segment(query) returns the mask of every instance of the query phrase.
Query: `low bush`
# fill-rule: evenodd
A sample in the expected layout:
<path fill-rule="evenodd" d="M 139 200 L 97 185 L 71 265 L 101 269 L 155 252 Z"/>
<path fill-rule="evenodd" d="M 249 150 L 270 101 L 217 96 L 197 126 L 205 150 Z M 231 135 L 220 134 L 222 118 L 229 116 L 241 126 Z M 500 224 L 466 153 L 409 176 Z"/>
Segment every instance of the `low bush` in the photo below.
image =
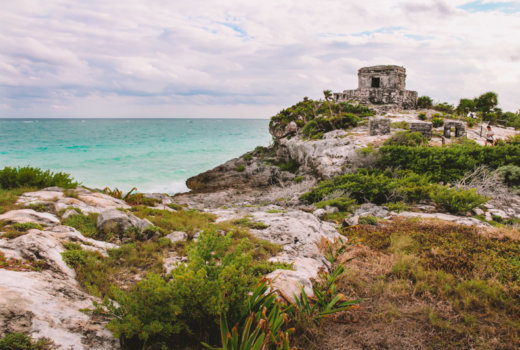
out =
<path fill-rule="evenodd" d="M 427 120 L 427 115 L 424 113 L 419 113 L 418 115 L 418 119 L 423 121 Z"/>
<path fill-rule="evenodd" d="M 368 215 L 367 216 L 363 216 L 359 217 L 358 223 L 361 225 L 377 225 L 378 223 L 378 218 L 374 216 Z"/>
<path fill-rule="evenodd" d="M 294 178 L 293 181 L 295 183 L 301 183 L 304 179 L 305 181 L 305 177 L 303 176 L 298 176 Z"/>
<path fill-rule="evenodd" d="M 420 96 L 417 100 L 417 107 L 426 109 L 432 107 L 433 103 L 433 100 L 428 96 Z"/>
<path fill-rule="evenodd" d="M 335 199 L 331 199 L 322 201 L 315 203 L 316 208 L 323 208 L 327 206 L 330 206 L 338 208 L 338 210 L 343 211 L 343 212 L 350 211 L 356 203 L 356 200 L 351 198 L 333 198 Z"/>
<path fill-rule="evenodd" d="M 77 187 L 78 183 L 72 180 L 69 174 L 60 172 L 54 173 L 49 170 L 43 170 L 28 166 L 23 167 L 6 167 L 0 171 L 0 188 L 7 189 L 11 189 L 25 187 L 32 187 L 38 189 L 54 186 L 58 186 L 64 188 L 73 188 Z"/>
<path fill-rule="evenodd" d="M 299 169 L 300 165 L 297 161 L 292 160 L 288 160 L 288 161 L 278 164 L 278 167 L 283 171 L 287 171 L 293 173 L 294 173 Z"/>
<path fill-rule="evenodd" d="M 408 122 L 404 121 L 399 121 L 401 122 L 395 122 L 391 123 L 391 128 L 395 128 L 400 129 L 409 130 L 410 127 Z"/>
<path fill-rule="evenodd" d="M 39 339 L 35 341 L 29 336 L 23 333 L 7 333 L 2 337 L 0 339 L 0 350 L 50 350 L 55 349 L 55 345 L 50 339 L 44 338 Z"/>
<path fill-rule="evenodd" d="M 248 316 L 248 293 L 259 281 L 259 276 L 252 273 L 255 264 L 249 251 L 250 243 L 246 240 L 233 247 L 231 235 L 221 236 L 213 231 L 205 231 L 200 235 L 199 240 L 188 248 L 188 263 L 180 265 L 172 271 L 171 277 L 167 279 L 155 274 L 150 274 L 129 292 L 113 291 L 117 305 L 109 306 L 118 317 L 113 319 L 108 326 L 117 337 L 122 337 L 124 343 L 140 344 L 143 348 L 154 345 L 172 346 L 182 344 L 197 345 L 201 340 L 211 344 L 218 342 L 220 315 L 224 316 L 233 324 Z"/>
<path fill-rule="evenodd" d="M 444 120 L 441 118 L 435 117 L 431 120 L 433 128 L 437 128 L 440 127 L 444 125 Z"/>
<path fill-rule="evenodd" d="M 508 165 L 500 167 L 496 170 L 496 171 L 507 185 L 516 187 L 520 186 L 520 167 L 515 165 Z"/>
<path fill-rule="evenodd" d="M 385 141 L 384 145 L 407 146 L 418 146 L 422 145 L 427 141 L 422 134 L 423 133 L 417 132 L 404 131 L 400 131 L 392 135 L 389 139 Z"/>
<path fill-rule="evenodd" d="M 243 165 L 237 165 L 236 169 L 234 169 L 238 172 L 243 172 L 245 170 L 246 166 L 242 164 Z"/>
<path fill-rule="evenodd" d="M 476 189 L 472 189 L 468 190 L 464 189 L 448 188 L 444 186 L 435 186 L 432 190 L 431 197 L 434 202 L 442 208 L 452 213 L 463 213 L 472 209 L 486 202 L 489 199 L 476 193 Z"/>
<path fill-rule="evenodd" d="M 520 165 L 520 144 L 507 143 L 493 147 L 486 147 L 478 145 L 474 143 L 464 143 L 446 147 L 431 147 L 421 146 L 417 147 L 397 146 L 382 146 L 379 150 L 380 157 L 377 163 L 377 167 L 385 169 L 390 168 L 407 169 L 419 174 L 425 174 L 431 177 L 432 182 L 437 182 L 442 181 L 447 183 L 461 179 L 467 172 L 472 171 L 481 165 L 485 165 L 491 168 L 496 169 L 505 165 Z"/>

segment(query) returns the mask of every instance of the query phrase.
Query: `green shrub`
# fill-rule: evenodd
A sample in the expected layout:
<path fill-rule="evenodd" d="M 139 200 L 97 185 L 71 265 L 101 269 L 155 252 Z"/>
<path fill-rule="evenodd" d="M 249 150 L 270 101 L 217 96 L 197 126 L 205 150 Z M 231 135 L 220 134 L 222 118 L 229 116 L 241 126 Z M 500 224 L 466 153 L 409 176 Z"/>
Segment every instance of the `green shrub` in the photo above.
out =
<path fill-rule="evenodd" d="M 236 171 L 241 172 L 243 172 L 245 170 L 246 166 L 244 165 L 239 165 L 236 167 Z"/>
<path fill-rule="evenodd" d="M 315 203 L 316 208 L 323 208 L 327 206 L 337 207 L 340 211 L 350 211 L 355 204 L 356 204 L 356 200 L 355 199 L 347 198 L 333 198 L 335 199 L 331 199 L 322 201 Z"/>
<path fill-rule="evenodd" d="M 444 125 L 444 120 L 442 118 L 434 117 L 431 121 L 434 128 L 440 127 Z"/>
<path fill-rule="evenodd" d="M 235 246 L 231 246 L 231 235 L 222 236 L 212 231 L 204 232 L 200 235 L 199 240 L 188 248 L 188 263 L 180 265 L 172 271 L 171 277 L 167 279 L 155 274 L 150 274 L 128 293 L 121 290 L 113 292 L 118 306 L 111 306 L 118 317 L 113 319 L 108 326 L 115 336 L 141 344 L 143 348 L 156 344 L 170 345 L 189 344 L 198 344 L 201 340 L 214 344 L 218 338 L 220 315 L 224 315 L 233 324 L 248 315 L 248 293 L 259 282 L 259 276 L 253 275 L 254 263 L 249 250 L 250 243 L 246 240 Z"/>
<path fill-rule="evenodd" d="M 346 193 L 359 203 L 372 202 L 370 203 L 380 204 L 392 201 L 398 201 L 415 202 L 429 197 L 431 186 L 428 177 L 404 171 L 394 173 L 377 171 L 378 170 L 369 171 L 365 169 L 359 169 L 356 173 L 343 175 L 338 176 L 330 180 L 320 182 L 318 186 L 314 188 L 309 192 L 303 194 L 300 199 L 310 203 L 314 203 L 322 201 L 332 194 L 339 191 Z"/>
<path fill-rule="evenodd" d="M 6 167 L 0 171 L 0 187 L 4 189 L 11 189 L 23 187 L 33 187 L 39 189 L 54 186 L 58 186 L 64 188 L 74 188 L 79 184 L 71 179 L 69 174 L 63 173 L 62 172 L 54 173 L 49 170 L 44 171 L 38 168 L 34 168 L 29 166 L 23 167 Z"/>
<path fill-rule="evenodd" d="M 418 119 L 423 121 L 427 120 L 427 115 L 424 113 L 419 113 L 418 115 Z"/>
<path fill-rule="evenodd" d="M 54 343 L 50 339 L 44 338 L 39 339 L 36 341 L 32 340 L 31 337 L 22 333 L 7 333 L 2 337 L 0 339 L 0 350 L 51 350 L 55 348 Z"/>
<path fill-rule="evenodd" d="M 390 211 L 400 212 L 409 210 L 410 209 L 408 205 L 404 202 L 400 201 L 393 203 L 395 202 L 384 203 L 383 205 L 387 207 Z"/>
<path fill-rule="evenodd" d="M 278 164 L 278 167 L 283 171 L 287 171 L 293 173 L 294 173 L 299 169 L 300 165 L 299 163 L 293 160 L 288 160 L 288 161 Z"/>
<path fill-rule="evenodd" d="M 505 166 L 499 167 L 496 171 L 500 176 L 505 183 L 509 186 L 520 186 L 520 167 L 515 165 L 507 165 Z"/>
<path fill-rule="evenodd" d="M 389 139 L 385 141 L 384 145 L 391 145 L 412 146 L 419 146 L 425 143 L 427 141 L 422 134 L 423 133 L 417 132 L 403 131 L 399 131 L 394 134 Z"/>
<path fill-rule="evenodd" d="M 368 215 L 367 216 L 363 216 L 359 217 L 358 223 L 362 225 L 377 225 L 378 223 L 378 218 L 374 216 Z"/>
<path fill-rule="evenodd" d="M 36 223 L 29 222 L 25 223 L 16 223 L 10 226 L 12 228 L 18 231 L 23 232 L 27 231 L 30 229 L 36 229 L 41 230 L 43 229 L 42 225 Z"/>
<path fill-rule="evenodd" d="M 428 96 L 422 96 L 417 99 L 417 107 L 420 108 L 430 108 L 433 104 L 433 103 L 432 99 Z"/>
<path fill-rule="evenodd" d="M 479 206 L 489 199 L 476 193 L 476 189 L 472 189 L 468 190 L 464 189 L 449 188 L 442 186 L 435 186 L 432 190 L 431 197 L 434 202 L 442 208 L 452 213 L 463 213 Z"/>
<path fill-rule="evenodd" d="M 433 109 L 444 113 L 450 113 L 450 114 L 454 112 L 454 106 L 449 104 L 445 102 L 441 103 L 440 103 L 433 106 Z"/>
<path fill-rule="evenodd" d="M 377 163 L 377 166 L 384 169 L 390 168 L 410 170 L 418 174 L 425 174 L 429 176 L 433 182 L 438 182 L 442 181 L 446 183 L 458 180 L 468 172 L 473 170 L 480 165 L 485 165 L 491 168 L 495 169 L 505 165 L 520 165 L 520 144 L 506 144 L 493 147 L 487 147 L 481 146 L 475 143 L 469 143 L 465 142 L 464 144 L 457 144 L 447 147 L 432 147 L 382 146 L 379 150 L 380 157 Z"/>

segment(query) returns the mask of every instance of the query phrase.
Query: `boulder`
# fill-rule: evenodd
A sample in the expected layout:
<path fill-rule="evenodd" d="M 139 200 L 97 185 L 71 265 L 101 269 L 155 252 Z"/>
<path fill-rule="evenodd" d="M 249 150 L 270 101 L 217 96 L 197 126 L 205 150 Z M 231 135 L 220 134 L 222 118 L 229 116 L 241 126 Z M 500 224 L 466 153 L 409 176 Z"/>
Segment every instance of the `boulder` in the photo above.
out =
<path fill-rule="evenodd" d="M 316 210 L 313 212 L 313 215 L 320 219 L 323 219 L 327 213 L 327 211 L 325 209 L 321 208 Z"/>
<path fill-rule="evenodd" d="M 381 218 L 385 218 L 389 216 L 389 213 L 388 208 L 382 206 L 378 206 L 374 204 L 370 203 L 367 203 L 360 206 L 354 211 L 354 215 L 359 217 L 364 216 L 373 216 Z"/>
<path fill-rule="evenodd" d="M 96 225 L 98 230 L 100 230 L 106 233 L 113 232 L 113 233 L 121 235 L 125 233 L 125 231 L 132 227 L 143 230 L 152 225 L 150 221 L 141 219 L 130 213 L 126 213 L 122 211 L 115 209 L 108 209 L 101 212 L 98 216 Z"/>
<path fill-rule="evenodd" d="M 0 215 L 0 221 L 4 221 L 10 223 L 26 223 L 30 222 L 42 225 L 56 225 L 60 223 L 60 221 L 54 214 L 38 212 L 31 209 L 19 209 L 17 210 L 12 210 Z"/>
<path fill-rule="evenodd" d="M 187 233 L 180 231 L 175 231 L 165 236 L 165 238 L 169 239 L 172 243 L 174 243 L 178 241 L 183 241 L 187 240 L 188 236 Z"/>
<path fill-rule="evenodd" d="M 359 216 L 357 215 L 353 215 L 353 216 L 346 218 L 345 218 L 343 222 L 343 226 L 346 227 L 358 225 L 359 221 Z"/>

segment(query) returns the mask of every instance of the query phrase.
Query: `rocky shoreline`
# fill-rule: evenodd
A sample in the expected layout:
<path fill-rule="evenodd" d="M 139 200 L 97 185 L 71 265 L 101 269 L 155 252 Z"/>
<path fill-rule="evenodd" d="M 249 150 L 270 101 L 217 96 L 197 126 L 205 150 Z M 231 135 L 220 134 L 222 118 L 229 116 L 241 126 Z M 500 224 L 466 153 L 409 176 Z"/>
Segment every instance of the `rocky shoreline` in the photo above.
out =
<path fill-rule="evenodd" d="M 177 205 L 215 215 L 217 222 L 244 218 L 263 225 L 261 229 L 251 228 L 250 233 L 256 237 L 279 245 L 283 248 L 269 260 L 294 264 L 292 270 L 276 270 L 267 275 L 287 300 L 292 301 L 301 284 L 308 294 L 312 294 L 311 281 L 317 277 L 319 271 L 329 269 L 329 264 L 319 247 L 326 242 L 332 242 L 339 237 L 338 227 L 356 225 L 360 217 L 369 215 L 390 221 L 399 217 L 443 220 L 488 229 L 491 225 L 471 217 L 437 212 L 434 208 L 423 205 L 413 206 L 410 211 L 394 212 L 385 207 L 370 204 L 362 205 L 341 223 L 325 219 L 325 214 L 336 212 L 337 208 L 328 206 L 320 209 L 300 201 L 299 196 L 323 179 L 329 179 L 350 169 L 364 167 L 372 161 L 359 153 L 360 148 L 381 144 L 391 135 L 374 136 L 369 134 L 367 124 L 348 131 L 335 129 L 317 140 L 305 140 L 296 125 L 292 126 L 282 132 L 271 129 L 275 139 L 274 145 L 268 148 L 260 148 L 187 180 L 191 192 L 172 197 L 162 194 L 145 194 L 155 201 L 153 208 L 170 211 Z M 59 349 L 116 349 L 120 344 L 105 327 L 106 321 L 102 316 L 80 310 L 92 308 L 92 302 L 101 300 L 89 294 L 77 283 L 75 271 L 64 262 L 62 255 L 68 242 L 78 244 L 83 249 L 106 255 L 108 250 L 125 243 L 124 232 L 130 228 L 145 230 L 153 224 L 128 212 L 131 207 L 124 201 L 105 194 L 79 187 L 73 191 L 54 187 L 22 194 L 16 204 L 20 207 L 0 215 L 0 220 L 6 225 L 30 223 L 40 225 L 15 238 L 0 237 L 0 251 L 7 261 L 16 262 L 16 267 L 0 269 L 0 332 L 23 332 L 33 336 L 51 338 Z M 78 214 L 97 214 L 97 229 L 110 232 L 119 230 L 121 234 L 110 243 L 86 237 L 76 229 L 64 224 L 64 220 Z M 520 219 L 520 200 L 516 196 L 506 211 L 490 202 L 486 211 L 500 217 Z M 189 236 L 184 232 L 166 232 L 165 236 L 172 241 L 185 241 Z M 182 261 L 182 257 L 172 256 L 164 260 L 164 270 L 169 271 L 175 262 Z M 416 119 L 416 114 L 395 115 L 392 119 L 394 123 Z M 515 134 L 504 129 L 503 134 Z"/>

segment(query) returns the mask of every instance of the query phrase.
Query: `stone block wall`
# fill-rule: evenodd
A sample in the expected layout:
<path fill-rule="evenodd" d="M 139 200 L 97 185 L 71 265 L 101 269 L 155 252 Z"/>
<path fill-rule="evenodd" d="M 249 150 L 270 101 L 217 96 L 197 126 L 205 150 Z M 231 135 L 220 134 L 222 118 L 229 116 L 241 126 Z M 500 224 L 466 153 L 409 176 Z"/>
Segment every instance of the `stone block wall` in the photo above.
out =
<path fill-rule="evenodd" d="M 431 139 L 432 135 L 432 127 L 433 129 L 432 123 L 420 122 L 413 122 L 409 123 L 410 127 L 410 131 L 415 132 L 421 132 L 424 137 L 428 139 Z"/>
<path fill-rule="evenodd" d="M 369 121 L 369 134 L 372 136 L 389 134 L 391 130 L 391 121 L 390 119 L 382 118 L 370 118 Z"/>
<path fill-rule="evenodd" d="M 466 136 L 466 128 L 465 123 L 458 121 L 445 121 L 444 126 L 444 130 L 443 134 L 445 138 L 451 138 L 452 136 L 452 129 L 454 129 L 455 133 L 455 137 L 457 138 Z"/>

